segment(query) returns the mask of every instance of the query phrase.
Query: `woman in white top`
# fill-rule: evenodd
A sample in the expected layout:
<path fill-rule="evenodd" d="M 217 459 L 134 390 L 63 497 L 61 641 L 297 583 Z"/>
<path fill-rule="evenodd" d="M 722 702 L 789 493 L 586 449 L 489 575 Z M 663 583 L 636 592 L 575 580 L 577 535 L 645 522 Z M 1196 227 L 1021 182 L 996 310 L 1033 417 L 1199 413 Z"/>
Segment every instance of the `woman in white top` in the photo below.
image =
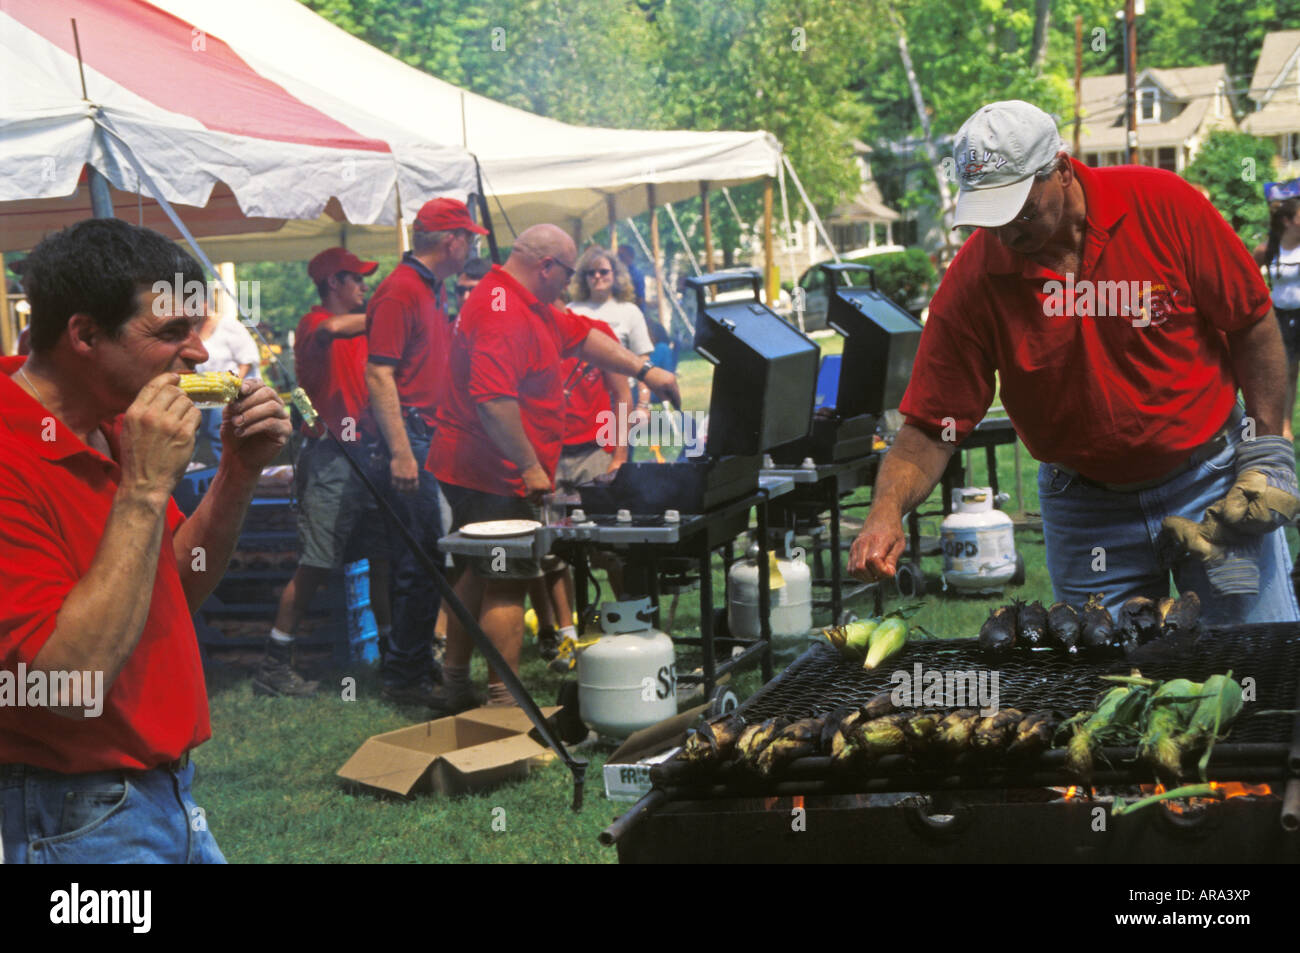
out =
<path fill-rule="evenodd" d="M 233 372 L 242 379 L 249 377 L 259 378 L 260 356 L 256 343 L 248 330 L 237 318 L 221 316 L 217 309 L 210 308 L 199 333 L 210 358 L 195 369 L 201 372 Z M 224 409 L 212 408 L 201 411 L 204 415 L 199 431 L 208 438 L 214 455 L 219 462 L 222 449 L 220 432 Z"/>
<path fill-rule="evenodd" d="M 1297 375 L 1300 370 L 1300 198 L 1291 198 L 1283 201 L 1274 208 L 1270 217 L 1270 229 L 1268 242 L 1255 250 L 1255 259 L 1263 266 L 1272 291 L 1272 301 L 1280 324 L 1289 362 L 1288 377 L 1288 413 L 1285 419 L 1283 437 L 1293 439 L 1291 421 L 1297 390 Z"/>
<path fill-rule="evenodd" d="M 591 246 L 580 256 L 570 288 L 572 302 L 569 306 L 571 311 L 606 322 L 622 345 L 646 361 L 654 348 L 644 316 L 635 303 L 635 291 L 625 266 L 617 257 L 599 246 Z M 643 383 L 633 381 L 636 399 L 636 415 L 644 415 L 649 409 L 650 391 Z"/>

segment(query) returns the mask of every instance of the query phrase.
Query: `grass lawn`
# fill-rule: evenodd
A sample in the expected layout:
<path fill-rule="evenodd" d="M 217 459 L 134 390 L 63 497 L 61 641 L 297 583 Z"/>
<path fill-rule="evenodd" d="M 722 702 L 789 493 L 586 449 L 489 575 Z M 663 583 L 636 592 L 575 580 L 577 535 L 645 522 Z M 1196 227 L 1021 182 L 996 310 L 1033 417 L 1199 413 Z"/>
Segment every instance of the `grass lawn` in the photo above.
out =
<path fill-rule="evenodd" d="M 569 811 L 571 778 L 559 761 L 535 771 L 528 780 L 466 797 L 423 796 L 410 801 L 347 792 L 334 774 L 367 736 L 423 720 L 422 711 L 401 709 L 380 701 L 378 676 L 363 665 L 341 670 L 320 661 L 313 675 L 324 682 L 319 696 L 309 700 L 267 699 L 253 695 L 247 676 L 256 658 L 219 658 L 208 671 L 214 737 L 197 752 L 196 797 L 229 861 L 246 863 L 451 862 L 615 862 L 616 851 L 598 846 L 596 835 L 628 805 L 605 800 L 600 770 L 611 748 L 582 754 L 589 762 L 585 809 L 578 815 Z M 991 607 L 1018 598 L 1052 600 L 1041 532 L 1018 528 L 1015 542 L 1026 563 L 1026 584 L 993 599 L 940 593 L 941 557 L 926 557 L 927 589 L 924 608 L 912 619 L 940 637 L 973 637 Z M 1013 497 L 1005 508 L 1013 514 L 1037 511 L 1036 464 L 1020 449 L 1024 499 L 1015 497 L 1015 454 L 1011 446 L 998 447 L 999 486 Z M 685 410 L 707 409 L 711 366 L 692 355 L 679 366 Z M 541 705 L 553 703 L 562 678 L 546 670 L 530 641 L 526 646 L 521 678 Z M 672 634 L 685 635 L 698 624 L 698 596 L 682 595 Z M 973 452 L 967 465 L 970 485 L 987 484 L 983 451 Z M 761 686 L 757 671 L 741 674 L 735 686 L 743 699 Z M 355 701 L 343 701 L 341 686 L 346 677 L 356 678 Z M 719 560 L 714 572 L 716 600 L 721 604 L 723 577 Z M 683 651 L 678 656 L 678 670 L 693 668 L 699 661 Z M 938 516 L 923 521 L 923 532 L 938 536 Z M 823 348 L 838 350 L 842 338 L 820 338 Z M 869 615 L 871 602 L 865 596 L 851 607 Z M 481 685 L 486 677 L 482 662 L 475 659 L 475 680 Z M 868 501 L 869 490 L 860 490 L 845 503 Z M 937 490 L 922 510 L 939 510 Z M 832 621 L 824 611 L 814 619 L 819 627 Z M 899 603 L 890 589 L 887 606 Z"/>

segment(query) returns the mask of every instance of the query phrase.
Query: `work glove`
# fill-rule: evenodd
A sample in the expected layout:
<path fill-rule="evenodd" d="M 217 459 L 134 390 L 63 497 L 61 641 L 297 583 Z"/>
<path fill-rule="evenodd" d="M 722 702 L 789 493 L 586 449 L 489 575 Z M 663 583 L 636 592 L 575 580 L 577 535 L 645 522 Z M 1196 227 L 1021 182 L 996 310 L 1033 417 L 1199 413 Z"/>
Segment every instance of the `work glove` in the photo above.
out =
<path fill-rule="evenodd" d="M 1199 523 L 1180 516 L 1166 517 L 1156 541 L 1157 553 L 1163 564 L 1169 565 L 1190 555 L 1203 561 L 1211 588 L 1220 595 L 1253 595 L 1259 593 L 1258 543 L 1255 537 L 1242 533 L 1226 524 L 1223 512 L 1227 502 L 1226 498 L 1211 505 L 1205 512 L 1203 520 Z"/>
<path fill-rule="evenodd" d="M 1300 509 L 1300 493 L 1297 489 L 1294 449 L 1292 442 L 1280 436 L 1263 436 L 1239 444 L 1236 455 L 1236 481 L 1222 502 L 1221 517 L 1226 525 L 1245 533 L 1257 535 L 1269 532 L 1294 520 Z"/>

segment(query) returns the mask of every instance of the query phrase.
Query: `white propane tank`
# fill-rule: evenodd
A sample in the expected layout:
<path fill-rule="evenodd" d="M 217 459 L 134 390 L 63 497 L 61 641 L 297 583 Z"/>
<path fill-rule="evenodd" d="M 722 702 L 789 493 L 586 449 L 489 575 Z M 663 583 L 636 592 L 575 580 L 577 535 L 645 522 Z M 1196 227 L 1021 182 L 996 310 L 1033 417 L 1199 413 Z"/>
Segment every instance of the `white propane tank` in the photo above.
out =
<path fill-rule="evenodd" d="M 811 569 L 802 559 L 776 558 L 775 571 L 770 573 L 770 626 L 773 639 L 805 639 L 812 628 L 812 592 Z M 733 564 L 728 574 L 728 628 L 733 637 L 756 640 L 760 635 L 758 546 L 754 544 L 748 549 L 746 558 Z"/>
<path fill-rule="evenodd" d="M 674 644 L 668 635 L 651 627 L 653 616 L 649 597 L 621 602 L 604 603 L 601 608 L 602 637 L 594 644 L 580 651 L 578 657 L 579 704 L 582 720 L 600 733 L 615 738 L 624 738 L 636 731 L 677 715 L 677 705 Z"/>
<path fill-rule="evenodd" d="M 994 495 L 991 487 L 967 487 L 952 489 L 953 512 L 941 522 L 941 541 L 945 559 L 944 577 L 946 584 L 965 590 L 984 590 L 997 588 L 1008 582 L 1016 573 L 1016 557 L 1011 516 L 994 508 Z"/>

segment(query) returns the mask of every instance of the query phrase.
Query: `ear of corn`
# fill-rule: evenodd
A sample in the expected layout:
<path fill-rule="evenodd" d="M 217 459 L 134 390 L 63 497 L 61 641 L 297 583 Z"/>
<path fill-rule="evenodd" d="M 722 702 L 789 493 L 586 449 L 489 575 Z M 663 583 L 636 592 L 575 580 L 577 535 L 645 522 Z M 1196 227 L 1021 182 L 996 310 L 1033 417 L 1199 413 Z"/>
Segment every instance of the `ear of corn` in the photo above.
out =
<path fill-rule="evenodd" d="M 870 636 L 869 646 L 863 668 L 873 669 L 887 658 L 901 650 L 907 640 L 907 624 L 902 618 L 890 616 L 874 629 Z"/>
<path fill-rule="evenodd" d="M 239 395 L 241 380 L 231 372 L 205 372 L 184 374 L 180 376 L 179 385 L 183 392 L 196 403 L 228 404 Z"/>

